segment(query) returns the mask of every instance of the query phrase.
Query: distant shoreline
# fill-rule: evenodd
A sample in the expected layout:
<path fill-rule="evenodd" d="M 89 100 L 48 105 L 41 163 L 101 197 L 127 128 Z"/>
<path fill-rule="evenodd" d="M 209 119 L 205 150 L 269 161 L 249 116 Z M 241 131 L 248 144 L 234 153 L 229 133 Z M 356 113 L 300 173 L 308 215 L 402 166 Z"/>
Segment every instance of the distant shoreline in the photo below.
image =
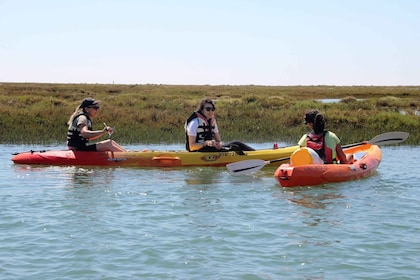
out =
<path fill-rule="evenodd" d="M 338 87 L 336 88 L 345 87 L 359 87 L 384 88 L 382 87 L 391 88 L 405 88 L 420 87 L 420 84 L 416 85 L 336 85 L 326 84 L 306 85 L 302 84 L 290 85 L 274 85 L 252 84 L 177 84 L 155 83 L 106 83 L 84 82 L 34 82 L 30 81 L 26 82 L 8 82 L 0 81 L 0 86 L 4 84 L 17 84 L 26 85 L 30 84 L 37 85 L 60 85 L 64 86 L 73 85 L 92 85 L 115 86 L 166 86 L 201 87 L 205 86 L 210 87 L 247 87 L 251 86 L 260 87 Z"/>
<path fill-rule="evenodd" d="M 217 105 L 216 117 L 220 128 L 223 140 L 228 141 L 236 139 L 254 143 L 278 141 L 295 143 L 306 130 L 302 123 L 303 114 L 306 109 L 316 108 L 323 112 L 327 119 L 327 129 L 334 131 L 346 144 L 369 139 L 378 134 L 391 131 L 404 131 L 412 133 L 404 144 L 411 145 L 420 145 L 420 86 L 270 86 L 248 85 L 200 85 L 126 84 L 24 83 L 0 82 L 0 90 L 1 117 L 0 128 L 3 132 L 0 138 L 0 143 L 44 144 L 64 142 L 67 129 L 65 124 L 73 111 L 83 98 L 90 96 L 103 102 L 100 114 L 93 124 L 98 130 L 103 122 L 117 126 L 113 139 L 123 144 L 138 143 L 181 143 L 185 141 L 183 127 L 185 120 L 196 107 L 200 99 L 206 96 L 215 100 Z M 329 103 L 319 101 L 323 99 L 335 99 Z"/>

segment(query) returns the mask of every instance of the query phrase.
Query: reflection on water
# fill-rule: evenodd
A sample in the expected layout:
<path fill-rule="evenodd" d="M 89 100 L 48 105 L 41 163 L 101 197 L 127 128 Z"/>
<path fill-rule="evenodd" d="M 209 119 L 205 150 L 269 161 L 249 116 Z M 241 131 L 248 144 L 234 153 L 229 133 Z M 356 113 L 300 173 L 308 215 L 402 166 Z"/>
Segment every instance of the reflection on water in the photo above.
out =
<path fill-rule="evenodd" d="M 205 167 L 194 167 L 186 171 L 185 178 L 185 182 L 189 185 L 202 185 L 206 187 L 210 186 L 219 180 L 222 176 L 222 170 L 219 168 Z"/>
<path fill-rule="evenodd" d="M 322 187 L 318 187 L 314 190 L 309 188 L 285 189 L 283 193 L 287 195 L 287 200 L 295 204 L 306 208 L 317 209 L 325 209 L 327 205 L 334 203 L 336 199 L 341 199 L 346 197 L 340 193 L 331 192 L 332 188 Z"/>
<path fill-rule="evenodd" d="M 57 166 L 36 166 L 16 165 L 12 165 L 17 178 L 28 178 L 32 180 L 34 184 L 41 183 L 45 178 L 44 183 L 49 178 L 56 179 L 52 181 L 58 186 L 64 184 L 68 185 L 70 187 L 81 187 L 102 185 L 103 186 L 110 186 L 116 173 L 114 169 L 108 168 L 86 168 L 70 166 L 71 167 Z"/>
<path fill-rule="evenodd" d="M 77 187 L 102 186 L 110 186 L 113 180 L 116 173 L 115 170 L 109 168 L 101 169 L 95 169 L 75 167 L 69 167 L 71 172 L 66 172 L 70 187 Z"/>
<path fill-rule="evenodd" d="M 330 201 L 339 198 L 345 198 L 342 195 L 333 193 L 328 193 L 330 194 L 326 194 L 314 195 L 304 194 L 297 196 L 293 198 L 289 198 L 288 200 L 293 203 L 301 206 L 306 208 L 321 209 L 325 209 L 328 204 L 334 203 L 334 201 Z"/>
<path fill-rule="evenodd" d="M 334 209 L 341 206 L 346 197 L 340 190 L 340 189 L 330 185 L 331 186 L 319 186 L 315 188 L 308 187 L 296 188 L 282 188 L 282 192 L 275 195 L 282 201 L 285 200 L 289 202 L 292 207 L 288 211 L 297 219 L 307 226 L 311 227 L 325 225 L 333 226 L 334 227 L 341 224 L 342 220 L 339 216 L 334 215 Z M 296 236 L 304 237 L 300 233 Z"/>

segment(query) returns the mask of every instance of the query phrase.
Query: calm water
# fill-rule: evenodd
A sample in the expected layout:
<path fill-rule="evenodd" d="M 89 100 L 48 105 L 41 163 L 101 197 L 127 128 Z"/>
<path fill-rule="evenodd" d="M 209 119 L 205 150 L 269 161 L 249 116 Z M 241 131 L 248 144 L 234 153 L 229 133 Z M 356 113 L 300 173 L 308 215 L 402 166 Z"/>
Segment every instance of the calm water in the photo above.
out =
<path fill-rule="evenodd" d="M 10 160 L 12 152 L 41 149 L 45 147 L 0 145 L 0 279 L 306 279 L 417 279 L 420 274 L 420 200 L 419 172 L 420 147 L 383 147 L 383 160 L 376 174 L 364 180 L 314 187 L 287 189 L 281 188 L 273 177 L 274 168 L 265 167 L 253 175 L 233 176 L 224 168 L 150 169 L 122 168 L 28 167 L 13 164 Z M 132 150 L 142 150 L 144 146 L 128 147 Z"/>

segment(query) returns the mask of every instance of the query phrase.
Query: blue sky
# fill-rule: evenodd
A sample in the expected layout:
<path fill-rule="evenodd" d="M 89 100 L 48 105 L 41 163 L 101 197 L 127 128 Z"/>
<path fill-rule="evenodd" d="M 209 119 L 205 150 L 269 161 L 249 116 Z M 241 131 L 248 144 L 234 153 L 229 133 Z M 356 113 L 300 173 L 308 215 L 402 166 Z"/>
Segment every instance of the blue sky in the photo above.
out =
<path fill-rule="evenodd" d="M 420 85 L 420 0 L 313 0 L 284 0 L 148 0 L 0 0 L 0 82 L 102 83 L 131 84 L 245 85 L 253 84 L 258 85 Z"/>

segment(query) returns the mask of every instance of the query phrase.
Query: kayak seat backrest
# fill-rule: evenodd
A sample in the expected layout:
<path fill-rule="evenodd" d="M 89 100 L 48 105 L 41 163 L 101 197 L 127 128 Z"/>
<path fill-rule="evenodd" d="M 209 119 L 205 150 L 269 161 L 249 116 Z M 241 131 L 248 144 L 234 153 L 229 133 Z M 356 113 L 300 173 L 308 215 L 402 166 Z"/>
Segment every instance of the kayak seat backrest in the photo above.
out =
<path fill-rule="evenodd" d="M 305 147 L 303 147 L 293 152 L 290 159 L 290 163 L 294 166 L 298 166 L 310 164 L 322 164 L 324 163 L 322 159 L 319 156 L 313 149 Z"/>

